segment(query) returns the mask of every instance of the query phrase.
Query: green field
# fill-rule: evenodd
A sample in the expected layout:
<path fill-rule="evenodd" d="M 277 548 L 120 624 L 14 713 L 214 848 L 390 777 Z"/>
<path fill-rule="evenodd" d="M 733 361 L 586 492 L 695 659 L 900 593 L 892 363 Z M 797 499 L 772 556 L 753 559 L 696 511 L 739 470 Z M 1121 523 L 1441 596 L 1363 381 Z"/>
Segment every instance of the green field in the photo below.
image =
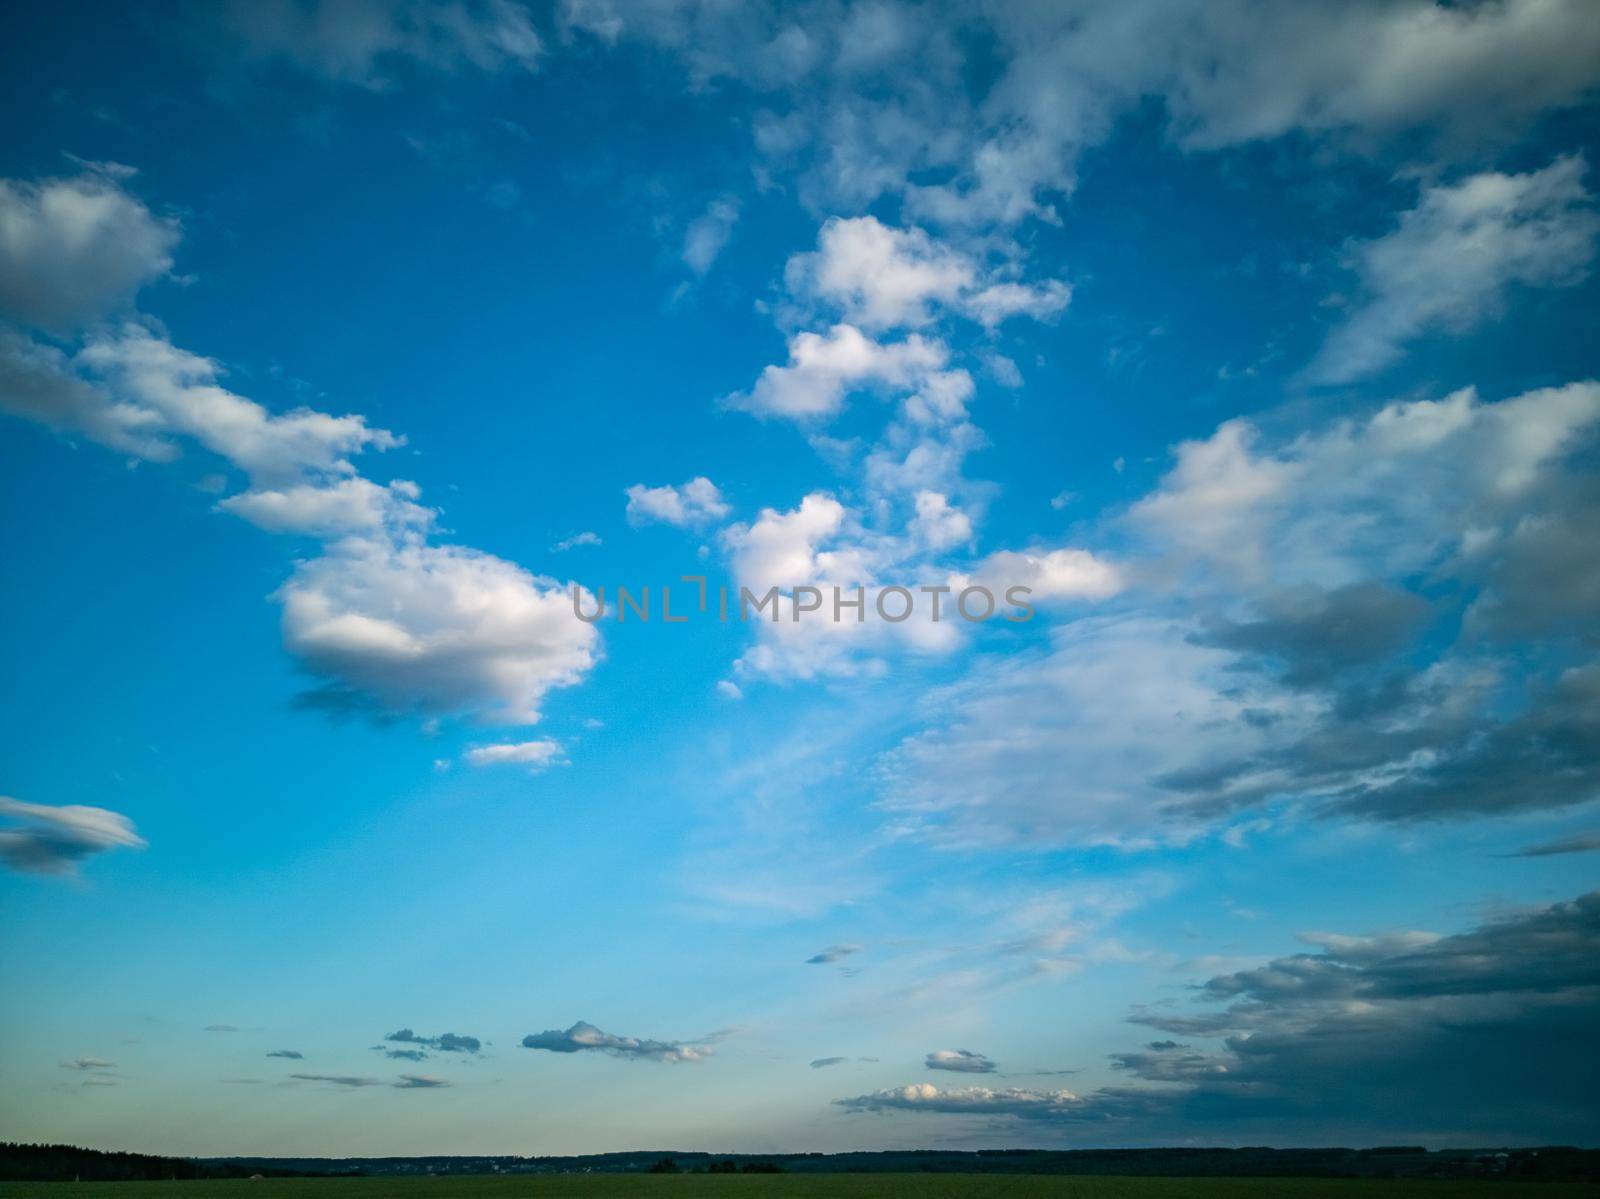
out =
<path fill-rule="evenodd" d="M 606 1199 L 623 1196 L 669 1197 L 706 1195 L 762 1199 L 852 1199 L 872 1196 L 987 1197 L 1086 1199 L 1348 1199 L 1371 1195 L 1384 1199 L 1444 1199 L 1461 1194 L 1493 1199 L 1594 1199 L 1600 1188 L 1584 1183 L 1396 1181 L 1317 1179 L 1138 1178 L 1069 1176 L 856 1173 L 747 1176 L 625 1174 L 414 1178 L 298 1179 L 108 1183 L 0 1183 L 0 1195 L 8 1199 L 77 1199 L 198 1199 L 202 1197 L 269 1199 L 368 1199 L 393 1195 L 411 1199 L 488 1199 L 526 1195 L 546 1199 Z"/>

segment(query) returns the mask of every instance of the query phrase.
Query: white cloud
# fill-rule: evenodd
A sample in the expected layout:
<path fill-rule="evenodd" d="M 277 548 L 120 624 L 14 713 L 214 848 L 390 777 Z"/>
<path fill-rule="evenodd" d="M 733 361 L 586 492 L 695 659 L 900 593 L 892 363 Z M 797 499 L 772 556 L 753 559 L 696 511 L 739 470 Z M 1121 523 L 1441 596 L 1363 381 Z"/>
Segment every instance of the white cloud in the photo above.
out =
<path fill-rule="evenodd" d="M 177 222 L 156 216 L 104 174 L 89 173 L 73 179 L 26 182 L 0 179 L 0 312 L 30 325 L 64 332 L 129 302 L 139 287 L 169 272 L 180 231 Z"/>
<path fill-rule="evenodd" d="M 1130 519 L 1182 558 L 1203 564 L 1231 589 L 1259 585 L 1270 576 L 1279 587 L 1298 582 L 1340 587 L 1375 573 L 1386 578 L 1441 566 L 1454 558 L 1465 569 L 1502 538 L 1527 525 L 1525 518 L 1549 502 L 1544 489 L 1563 473 L 1562 460 L 1592 436 L 1600 418 L 1600 384 L 1585 382 L 1529 392 L 1497 403 L 1485 403 L 1470 387 L 1440 399 L 1389 404 L 1365 421 L 1342 421 L 1279 446 L 1262 447 L 1258 431 L 1243 419 L 1224 422 L 1209 439 L 1180 444 L 1176 464 L 1154 492 L 1133 506 Z"/>
<path fill-rule="evenodd" d="M 915 494 L 915 515 L 909 526 L 909 532 L 930 550 L 939 551 L 971 543 L 974 534 L 971 521 L 966 513 L 950 504 L 945 495 L 929 490 L 922 490 Z"/>
<path fill-rule="evenodd" d="M 219 364 L 176 346 L 144 323 L 131 317 L 116 325 L 95 325 L 73 355 L 0 325 L 0 408 L 149 460 L 169 461 L 192 442 L 248 476 L 249 488 L 216 504 L 270 532 L 306 534 L 334 541 L 321 556 L 302 563 L 279 591 L 286 648 L 328 683 L 312 700 L 432 714 L 469 712 L 515 723 L 533 723 L 548 689 L 577 682 L 597 659 L 598 635 L 573 615 L 570 596 L 559 584 L 475 549 L 424 544 L 437 513 L 419 504 L 419 488 L 407 480 L 379 484 L 360 475 L 351 459 L 362 452 L 400 447 L 403 439 L 355 414 L 335 415 L 303 407 L 279 414 L 222 386 Z M 158 222 L 103 175 L 71 184 L 5 185 L 0 192 L 0 254 L 5 254 L 5 295 L 33 305 L 21 315 L 39 319 L 111 304 L 169 264 L 177 226 Z M 460 47 L 480 36 L 513 37 L 522 10 L 493 2 L 458 12 Z M 722 502 L 708 481 L 694 480 L 682 500 L 696 515 L 716 512 Z M 12 856 L 35 852 L 42 840 L 27 832 L 6 834 Z M 500 24 L 500 34 L 467 29 L 480 15 Z"/>
<path fill-rule="evenodd" d="M 216 508 L 241 517 L 269 532 L 310 534 L 327 538 L 354 533 L 371 533 L 388 527 L 398 533 L 425 530 L 432 522 L 436 513 L 414 502 L 420 494 L 416 485 L 399 479 L 383 486 L 360 477 L 350 477 L 323 485 L 299 484 L 279 489 L 254 489 L 220 500 Z"/>
<path fill-rule="evenodd" d="M 704 213 L 692 222 L 686 231 L 682 250 L 682 260 L 695 275 L 704 275 L 711 267 L 726 245 L 739 218 L 740 206 L 737 197 L 725 196 L 712 200 Z"/>
<path fill-rule="evenodd" d="M 140 409 L 152 433 L 187 436 L 267 485 L 299 482 L 304 476 L 354 474 L 348 457 L 367 449 L 387 449 L 403 444 L 403 439 L 385 430 L 370 427 L 361 415 L 338 416 L 303 408 L 276 415 L 257 403 L 227 391 L 216 382 L 221 371 L 215 362 L 178 348 L 140 325 L 128 324 L 116 332 L 91 335 L 76 361 L 105 380 L 120 402 Z"/>
<path fill-rule="evenodd" d="M 0 815 L 20 822 L 20 827 L 0 829 L 0 861 L 20 872 L 59 875 L 73 875 L 81 861 L 112 848 L 144 848 L 146 844 L 127 817 L 107 809 L 80 805 L 56 806 L 33 804 L 0 795 Z"/>
<path fill-rule="evenodd" d="M 1070 300 L 1070 287 L 1058 280 L 1048 280 L 1041 284 L 1026 284 L 1014 282 L 993 283 L 965 299 L 964 306 L 972 317 L 987 328 L 993 329 L 1012 316 L 1025 315 L 1037 320 L 1045 320 L 1063 311 Z"/>
<path fill-rule="evenodd" d="M 678 486 L 667 485 L 655 487 L 636 484 L 625 489 L 628 499 L 626 514 L 631 524 L 665 523 L 681 527 L 697 526 L 722 519 L 731 511 L 717 486 L 702 475 Z"/>
<path fill-rule="evenodd" d="M 1167 87 L 1174 121 L 1187 145 L 1212 148 L 1303 130 L 1314 133 L 1353 131 L 1372 139 L 1435 124 L 1460 137 L 1491 138 L 1542 111 L 1577 102 L 1600 79 L 1600 19 L 1584 0 L 1513 0 L 1464 8 L 1421 0 L 1389 4 L 1287 5 L 1265 10 L 1241 2 L 1195 5 L 1186 21 L 1172 22 L 1168 52 L 1177 57 Z"/>
<path fill-rule="evenodd" d="M 503 764 L 524 764 L 536 769 L 549 764 L 561 755 L 561 745 L 554 740 L 542 739 L 516 743 L 500 743 L 472 747 L 464 755 L 469 764 L 480 767 Z"/>
<path fill-rule="evenodd" d="M 1055 279 L 1035 286 L 996 278 L 971 256 L 933 239 L 921 228 L 894 229 L 869 216 L 851 218 L 830 217 L 819 233 L 817 251 L 791 256 L 785 270 L 786 287 L 795 295 L 824 301 L 841 309 L 845 322 L 870 330 L 923 326 L 933 321 L 942 306 L 993 329 L 1015 314 L 1044 319 L 1065 309 L 1071 289 Z"/>
<path fill-rule="evenodd" d="M 572 535 L 558 542 L 551 546 L 552 552 L 564 552 L 576 548 L 586 546 L 598 546 L 603 544 L 601 537 L 593 531 L 583 531 Z"/>
<path fill-rule="evenodd" d="M 980 561 L 973 574 L 973 583 L 988 587 L 998 597 L 1003 597 L 1006 591 L 1018 586 L 1031 588 L 1028 600 L 1035 603 L 1069 599 L 1102 600 L 1118 594 L 1127 585 L 1122 573 L 1116 565 L 1085 550 L 1072 548 L 1023 552 L 999 551 Z"/>
<path fill-rule="evenodd" d="M 708 5 L 628 5 L 588 0 L 568 5 L 568 22 L 615 45 L 628 38 L 649 41 L 681 59 L 694 91 L 728 78 L 773 97 L 750 123 L 765 173 L 795 172 L 802 201 L 822 211 L 864 211 L 881 199 L 898 199 L 916 219 L 964 230 L 1013 225 L 1030 218 L 1059 219 L 1053 200 L 1073 192 L 1082 153 L 1108 139 L 1121 117 L 1150 102 L 1163 108 L 1171 138 L 1188 150 L 1215 149 L 1296 134 L 1351 153 L 1396 148 L 1440 158 L 1464 158 L 1505 144 L 1542 114 L 1582 101 L 1600 81 L 1600 16 L 1588 0 L 1517 0 L 1467 5 L 1411 0 L 1261 6 L 1246 0 L 1184 0 L 1143 8 L 1098 0 L 993 6 L 963 14 L 962 28 L 984 40 L 997 70 L 993 82 L 976 96 L 950 21 L 911 21 L 887 6 L 809 15 L 798 55 L 791 16 L 780 6 L 764 10 Z"/>
<path fill-rule="evenodd" d="M 1366 302 L 1335 329 L 1307 374 L 1318 383 L 1341 383 L 1382 370 L 1400 357 L 1404 344 L 1432 331 L 1462 333 L 1502 311 L 1511 285 L 1566 286 L 1586 278 L 1600 232 L 1600 220 L 1583 185 L 1584 160 L 1566 157 L 1539 171 L 1520 175 L 1485 172 L 1453 185 L 1425 188 L 1417 207 L 1403 214 L 1394 232 L 1353 247 L 1350 258 L 1366 289 Z"/>
<path fill-rule="evenodd" d="M 301 564 L 279 591 L 286 648 L 336 688 L 370 696 L 386 709 L 435 713 L 474 712 L 506 723 L 531 724 L 538 720 L 540 704 L 548 690 L 578 682 L 599 656 L 595 628 L 575 618 L 570 590 L 492 555 L 460 546 L 397 545 L 379 541 L 352 539 L 332 545 L 323 556 Z"/>
<path fill-rule="evenodd" d="M 159 415 L 140 405 L 117 400 L 100 385 L 76 373 L 69 357 L 56 347 L 38 342 L 15 330 L 0 326 L 0 409 L 66 434 L 78 433 L 114 450 L 149 460 L 164 461 L 177 457 L 177 448 L 165 435 L 165 423 Z"/>
<path fill-rule="evenodd" d="M 914 334 L 900 342 L 883 344 L 870 339 L 852 324 L 837 324 L 824 334 L 800 332 L 788 340 L 789 364 L 767 366 L 749 393 L 729 397 L 728 405 L 762 416 L 780 417 L 798 421 L 821 421 L 836 415 L 849 392 L 876 385 L 907 389 L 944 368 L 949 355 L 943 345 Z"/>
<path fill-rule="evenodd" d="M 801 584 L 812 584 L 843 564 L 826 556 L 819 561 L 818 547 L 839 532 L 845 521 L 846 509 L 835 499 L 821 492 L 806 495 L 799 506 L 787 513 L 765 508 L 754 525 L 734 525 L 724 533 L 724 542 L 732 552 L 737 579 L 758 595 L 770 587 L 788 589 Z"/>

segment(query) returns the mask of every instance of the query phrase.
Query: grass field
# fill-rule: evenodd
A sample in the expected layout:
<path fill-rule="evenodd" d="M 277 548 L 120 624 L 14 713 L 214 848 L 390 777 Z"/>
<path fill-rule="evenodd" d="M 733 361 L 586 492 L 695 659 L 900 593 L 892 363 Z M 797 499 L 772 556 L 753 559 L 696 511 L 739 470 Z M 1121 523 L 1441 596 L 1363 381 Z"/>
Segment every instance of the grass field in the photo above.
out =
<path fill-rule="evenodd" d="M 704 1195 L 741 1199 L 861 1199 L 873 1196 L 1036 1199 L 1351 1199 L 1371 1195 L 1383 1199 L 1446 1199 L 1457 1194 L 1497 1199 L 1591 1199 L 1600 1192 L 1593 1184 L 1493 1182 L 1377 1181 L 1314 1179 L 1138 1178 L 1060 1176 L 859 1173 L 758 1176 L 677 1175 L 580 1175 L 212 1181 L 112 1183 L 0 1183 L 3 1199 L 189 1199 L 373 1199 L 392 1195 L 407 1199 L 505 1199 L 523 1195 L 539 1199 L 608 1199 L 639 1196 L 654 1199 Z"/>

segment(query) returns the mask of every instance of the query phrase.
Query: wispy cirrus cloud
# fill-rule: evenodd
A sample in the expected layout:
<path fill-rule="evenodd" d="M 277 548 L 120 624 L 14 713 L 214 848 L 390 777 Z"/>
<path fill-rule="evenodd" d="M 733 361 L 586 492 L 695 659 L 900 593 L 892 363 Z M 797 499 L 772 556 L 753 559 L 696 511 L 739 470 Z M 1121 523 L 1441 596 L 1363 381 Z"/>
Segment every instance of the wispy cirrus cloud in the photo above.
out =
<path fill-rule="evenodd" d="M 1331 334 L 1307 373 L 1312 382 L 1339 385 L 1379 371 L 1399 360 L 1406 344 L 1430 332 L 1464 333 L 1503 310 L 1512 286 L 1571 286 L 1587 276 L 1600 234 L 1600 216 L 1583 184 L 1586 162 L 1569 156 L 1529 174 L 1480 173 L 1454 184 L 1425 187 L 1417 206 L 1401 215 L 1397 228 L 1386 236 L 1351 247 L 1349 257 L 1366 293 L 1364 300 Z"/>

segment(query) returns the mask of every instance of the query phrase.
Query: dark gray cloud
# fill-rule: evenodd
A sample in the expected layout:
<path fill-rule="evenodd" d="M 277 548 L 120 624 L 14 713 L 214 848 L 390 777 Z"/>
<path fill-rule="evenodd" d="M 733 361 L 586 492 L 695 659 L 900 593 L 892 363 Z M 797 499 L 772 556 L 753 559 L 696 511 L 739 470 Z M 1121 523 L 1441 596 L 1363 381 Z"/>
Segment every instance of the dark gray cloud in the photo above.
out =
<path fill-rule="evenodd" d="M 127 817 L 106 809 L 78 805 L 56 806 L 29 803 L 0 795 L 0 815 L 20 822 L 17 827 L 0 829 L 0 863 L 18 872 L 53 875 L 73 875 L 82 861 L 104 851 L 118 847 L 143 848 L 146 844 Z"/>
<path fill-rule="evenodd" d="M 932 1070 L 940 1070 L 965 1073 L 993 1073 L 996 1068 L 995 1063 L 984 1055 L 963 1049 L 946 1049 L 931 1052 L 926 1055 L 925 1068 Z"/>
<path fill-rule="evenodd" d="M 1600 850 L 1600 832 L 1581 834 L 1524 847 L 1509 855 L 1516 857 L 1542 857 Z"/>
<path fill-rule="evenodd" d="M 618 1057 L 674 1063 L 700 1061 L 712 1055 L 711 1045 L 633 1038 L 606 1033 L 591 1024 L 580 1021 L 565 1030 L 550 1030 L 525 1036 L 521 1043 L 523 1047 L 561 1053 L 597 1051 Z"/>
<path fill-rule="evenodd" d="M 1456 935 L 1308 936 L 1322 950 L 1211 978 L 1197 993 L 1208 1009 L 1192 1015 L 1170 1008 L 1138 1010 L 1133 1020 L 1187 1038 L 1158 1040 L 1112 1057 L 1112 1066 L 1138 1079 L 1140 1085 L 1106 1087 L 1081 1095 L 1067 1091 L 907 1086 L 838 1101 L 847 1108 L 1013 1117 L 1083 1127 L 1101 1141 L 1199 1136 L 1233 1138 L 1341 1137 L 1480 1140 L 1489 1143 L 1587 1142 L 1600 1122 L 1600 1097 L 1592 1083 L 1600 1061 L 1600 891 L 1539 910 L 1513 915 Z M 1215 1046 L 1196 1047 L 1194 1038 L 1215 1039 Z"/>
<path fill-rule="evenodd" d="M 481 1048 L 481 1041 L 476 1037 L 448 1032 L 435 1036 L 421 1036 L 409 1028 L 403 1028 L 386 1036 L 384 1041 L 416 1045 L 444 1052 L 478 1053 Z"/>
<path fill-rule="evenodd" d="M 1536 690 L 1523 712 L 1500 722 L 1487 719 L 1473 722 L 1456 737 L 1435 741 L 1433 760 L 1398 780 L 1381 785 L 1362 783 L 1347 787 L 1330 803 L 1331 812 L 1396 821 L 1562 808 L 1586 802 L 1600 795 L 1600 662 L 1564 670 L 1551 684 Z M 1366 732 L 1378 743 L 1405 739 L 1357 725 L 1343 734 L 1344 739 Z M 1457 724 L 1446 715 L 1437 724 Z"/>
<path fill-rule="evenodd" d="M 812 1068 L 817 1069 L 824 1068 L 847 1062 L 850 1058 L 841 1056 L 834 1056 L 815 1059 L 809 1063 Z"/>
<path fill-rule="evenodd" d="M 301 1052 L 287 1049 L 282 1049 L 270 1051 L 265 1055 L 271 1058 L 281 1058 L 295 1060 L 301 1060 L 304 1056 Z"/>
<path fill-rule="evenodd" d="M 375 1046 L 374 1048 L 384 1052 L 385 1056 L 397 1060 L 404 1060 L 418 1062 L 425 1060 L 429 1057 L 428 1053 L 422 1050 L 412 1049 L 387 1049 L 382 1046 Z"/>
<path fill-rule="evenodd" d="M 1347 673 L 1388 659 L 1418 633 L 1429 616 L 1429 604 L 1414 594 L 1379 583 L 1364 582 L 1328 591 L 1306 586 L 1271 594 L 1260 602 L 1260 616 L 1240 622 L 1216 618 L 1199 640 L 1246 655 L 1267 658 L 1281 665 L 1283 680 L 1294 687 L 1321 686 Z"/>
<path fill-rule="evenodd" d="M 838 961 L 861 951 L 864 947 L 853 944 L 839 944 L 827 947 L 807 959 L 806 963 L 815 965 L 828 964 Z"/>

